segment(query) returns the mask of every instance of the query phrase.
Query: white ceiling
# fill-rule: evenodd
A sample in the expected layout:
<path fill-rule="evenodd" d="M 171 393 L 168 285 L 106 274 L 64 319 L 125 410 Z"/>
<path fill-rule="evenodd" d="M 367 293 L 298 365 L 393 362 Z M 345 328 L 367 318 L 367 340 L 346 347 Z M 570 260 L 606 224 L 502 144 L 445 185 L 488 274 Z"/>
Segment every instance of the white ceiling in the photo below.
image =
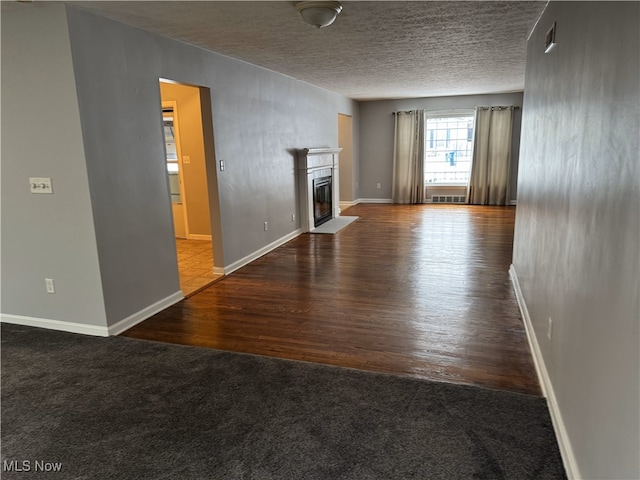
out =
<path fill-rule="evenodd" d="M 523 90 L 527 38 L 545 6 L 546 1 L 343 1 L 343 10 L 333 25 L 319 30 L 304 23 L 297 12 L 293 1 L 192 1 L 123 1 L 101 2 L 72 2 L 114 19 L 269 69 L 358 100 L 511 92 Z"/>

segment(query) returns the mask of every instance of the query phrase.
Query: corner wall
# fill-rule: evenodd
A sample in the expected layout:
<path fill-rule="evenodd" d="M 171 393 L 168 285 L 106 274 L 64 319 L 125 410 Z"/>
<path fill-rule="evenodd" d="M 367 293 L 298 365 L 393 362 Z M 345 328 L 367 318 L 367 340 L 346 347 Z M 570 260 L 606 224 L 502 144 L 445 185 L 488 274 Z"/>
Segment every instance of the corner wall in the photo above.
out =
<path fill-rule="evenodd" d="M 516 283 L 521 287 L 521 302 L 546 386 L 551 411 L 570 476 L 588 479 L 640 479 L 639 453 L 640 449 L 640 305 L 640 223 L 639 219 L 640 189 L 639 143 L 640 119 L 640 59 L 639 54 L 640 4 L 636 2 L 550 2 L 530 39 L 528 47 L 513 262 Z M 555 21 L 557 47 L 544 55 L 545 35 Z M 549 317 L 553 320 L 550 340 L 548 336 Z"/>
<path fill-rule="evenodd" d="M 8 12 L 3 1 L 2 22 L 2 192 L 2 294 L 1 301 L 2 321 L 101 335 L 107 334 L 105 313 L 85 159 L 80 126 L 80 119 L 65 9 L 61 4 L 39 5 L 35 8 L 22 8 L 18 5 Z M 54 194 L 31 194 L 28 177 L 51 177 Z M 47 294 L 45 287 L 45 278 L 54 279 L 55 294 Z"/>

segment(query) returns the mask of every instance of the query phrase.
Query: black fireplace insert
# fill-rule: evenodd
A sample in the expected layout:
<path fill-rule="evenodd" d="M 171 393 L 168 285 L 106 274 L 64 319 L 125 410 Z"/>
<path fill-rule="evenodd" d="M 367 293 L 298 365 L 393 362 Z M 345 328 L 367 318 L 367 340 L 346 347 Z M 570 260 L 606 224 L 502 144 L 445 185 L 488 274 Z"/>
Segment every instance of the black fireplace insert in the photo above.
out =
<path fill-rule="evenodd" d="M 314 226 L 316 227 L 326 222 L 332 218 L 332 177 L 331 175 L 313 179 L 313 190 L 314 212 Z"/>

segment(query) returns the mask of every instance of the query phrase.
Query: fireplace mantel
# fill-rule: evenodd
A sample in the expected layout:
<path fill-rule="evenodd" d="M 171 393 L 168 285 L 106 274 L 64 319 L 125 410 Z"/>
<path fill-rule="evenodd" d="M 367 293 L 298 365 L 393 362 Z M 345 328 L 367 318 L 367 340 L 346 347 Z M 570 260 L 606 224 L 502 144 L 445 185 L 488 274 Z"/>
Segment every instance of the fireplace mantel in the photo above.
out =
<path fill-rule="evenodd" d="M 330 170 L 332 179 L 332 219 L 340 215 L 339 201 L 339 164 L 338 156 L 342 148 L 306 148 L 297 150 L 297 164 L 299 189 L 300 221 L 301 228 L 303 232 L 309 232 L 315 229 L 314 221 L 313 202 L 313 179 L 316 172 L 320 170 Z"/>

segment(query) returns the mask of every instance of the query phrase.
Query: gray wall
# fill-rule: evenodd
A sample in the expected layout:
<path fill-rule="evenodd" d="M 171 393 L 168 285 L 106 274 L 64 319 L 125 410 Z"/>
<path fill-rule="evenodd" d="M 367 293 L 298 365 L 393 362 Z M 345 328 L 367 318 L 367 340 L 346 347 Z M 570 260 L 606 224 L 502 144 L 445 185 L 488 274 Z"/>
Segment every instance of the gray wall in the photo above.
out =
<path fill-rule="evenodd" d="M 513 263 L 581 478 L 640 478 L 639 454 L 640 448 L 639 350 L 640 239 L 639 206 L 640 202 L 639 135 L 640 122 L 639 3 L 585 2 L 550 3 L 529 40 L 522 129 L 518 202 Z M 548 54 L 543 54 L 545 33 L 557 21 L 557 47 Z M 548 317 L 554 319 L 551 340 L 547 338 Z"/>
<path fill-rule="evenodd" d="M 509 94 L 481 95 L 403 99 L 363 102 L 360 106 L 360 157 L 359 198 L 370 199 L 390 199 L 392 190 L 394 126 L 393 112 L 420 109 L 432 110 L 471 109 L 480 105 L 505 105 L 522 106 L 522 92 Z M 511 200 L 516 200 L 518 155 L 519 148 L 521 109 L 517 109 L 514 116 L 514 129 L 512 149 Z M 376 183 L 381 183 L 381 189 L 376 188 Z"/>
<path fill-rule="evenodd" d="M 215 144 L 214 158 L 208 158 L 209 191 L 221 208 L 211 216 L 215 224 L 216 266 L 228 266 L 297 231 L 299 224 L 291 221 L 291 213 L 298 215 L 293 148 L 337 146 L 337 113 L 353 115 L 357 126 L 357 104 L 349 99 L 275 73 L 107 19 L 77 8 L 57 4 L 48 6 L 49 29 L 24 21 L 22 36 L 34 38 L 33 43 L 40 46 L 63 41 L 67 24 L 66 57 L 48 51 L 55 66 L 38 66 L 44 54 L 21 49 L 13 36 L 19 34 L 18 27 L 3 35 L 3 62 L 7 44 L 14 45 L 38 80 L 38 94 L 20 96 L 26 124 L 34 116 L 36 128 L 15 129 L 16 137 L 9 140 L 11 153 L 24 143 L 41 143 L 41 139 L 69 130 L 75 137 L 78 154 L 87 158 L 84 185 L 74 187 L 84 193 L 76 197 L 88 217 L 73 218 L 83 230 L 95 230 L 95 238 L 78 240 L 78 248 L 38 241 L 42 258 L 56 258 L 61 270 L 78 249 L 97 250 L 101 272 L 78 270 L 77 283 L 101 284 L 107 324 L 112 325 L 175 293 L 179 288 L 167 182 L 165 172 L 158 78 L 165 78 L 210 88 Z M 47 83 L 51 70 L 63 72 L 61 81 L 77 103 L 75 124 L 60 122 L 60 113 L 70 105 L 55 100 L 57 90 Z M 2 189 L 3 205 L 13 204 L 22 223 L 12 235 L 17 239 L 31 233 L 36 212 L 22 208 L 20 192 Z M 43 160 L 44 147 L 38 155 L 21 155 L 21 171 L 47 176 L 38 166 Z M 22 288 L 26 282 L 44 284 L 44 274 L 27 271 L 14 290 L 24 296 L 31 294 Z M 2 252 L 7 257 L 27 259 L 29 254 L 16 239 Z M 23 5 L 25 18 L 36 18 L 40 5 Z M 9 279 L 23 266 L 16 262 L 2 272 Z M 226 164 L 225 172 L 215 172 L 215 161 L 224 159 Z M 38 119 L 42 111 L 55 112 L 46 124 Z M 26 183 L 25 174 L 7 178 L 2 180 Z M 62 214 L 59 207 L 51 207 L 50 219 Z M 70 316 L 78 306 L 68 302 L 65 312 Z M 55 232 L 66 239 L 64 228 L 56 224 Z M 49 31 L 54 27 L 61 39 L 52 39 Z M 10 97 L 5 83 L 3 74 L 3 98 Z M 28 311 L 20 302 L 13 313 Z M 64 165 L 60 164 L 60 171 L 73 176 Z M 74 66 L 69 63 L 69 42 Z M 263 229 L 264 221 L 270 222 L 268 232 Z M 56 269 L 50 276 L 61 275 Z M 75 164 L 85 162 L 81 156 Z M 40 314 L 48 316 L 46 307 Z M 82 132 L 83 145 L 78 144 Z"/>
<path fill-rule="evenodd" d="M 101 327 L 106 326 L 87 176 L 65 10 L 60 6 L 47 5 L 25 11 L 2 12 L 2 185 L 2 289 L 1 306 L 3 314 L 71 322 Z M 30 194 L 28 177 L 51 177 L 54 194 Z M 45 277 L 55 280 L 56 294 L 46 294 Z"/>
<path fill-rule="evenodd" d="M 214 243 L 221 241 L 224 247 L 222 266 L 229 265 L 296 230 L 299 224 L 291 221 L 291 213 L 298 215 L 293 148 L 337 146 L 337 113 L 354 113 L 355 103 L 335 94 L 266 70 L 75 9 L 69 8 L 69 25 L 96 229 L 108 322 L 116 321 L 177 290 L 177 280 L 166 182 L 160 115 L 159 77 L 210 88 L 211 93 L 216 159 L 225 161 L 225 172 L 217 172 L 210 163 L 207 174 L 217 177 L 221 225 L 213 225 Z M 265 220 L 270 224 L 267 232 L 263 227 Z"/>

